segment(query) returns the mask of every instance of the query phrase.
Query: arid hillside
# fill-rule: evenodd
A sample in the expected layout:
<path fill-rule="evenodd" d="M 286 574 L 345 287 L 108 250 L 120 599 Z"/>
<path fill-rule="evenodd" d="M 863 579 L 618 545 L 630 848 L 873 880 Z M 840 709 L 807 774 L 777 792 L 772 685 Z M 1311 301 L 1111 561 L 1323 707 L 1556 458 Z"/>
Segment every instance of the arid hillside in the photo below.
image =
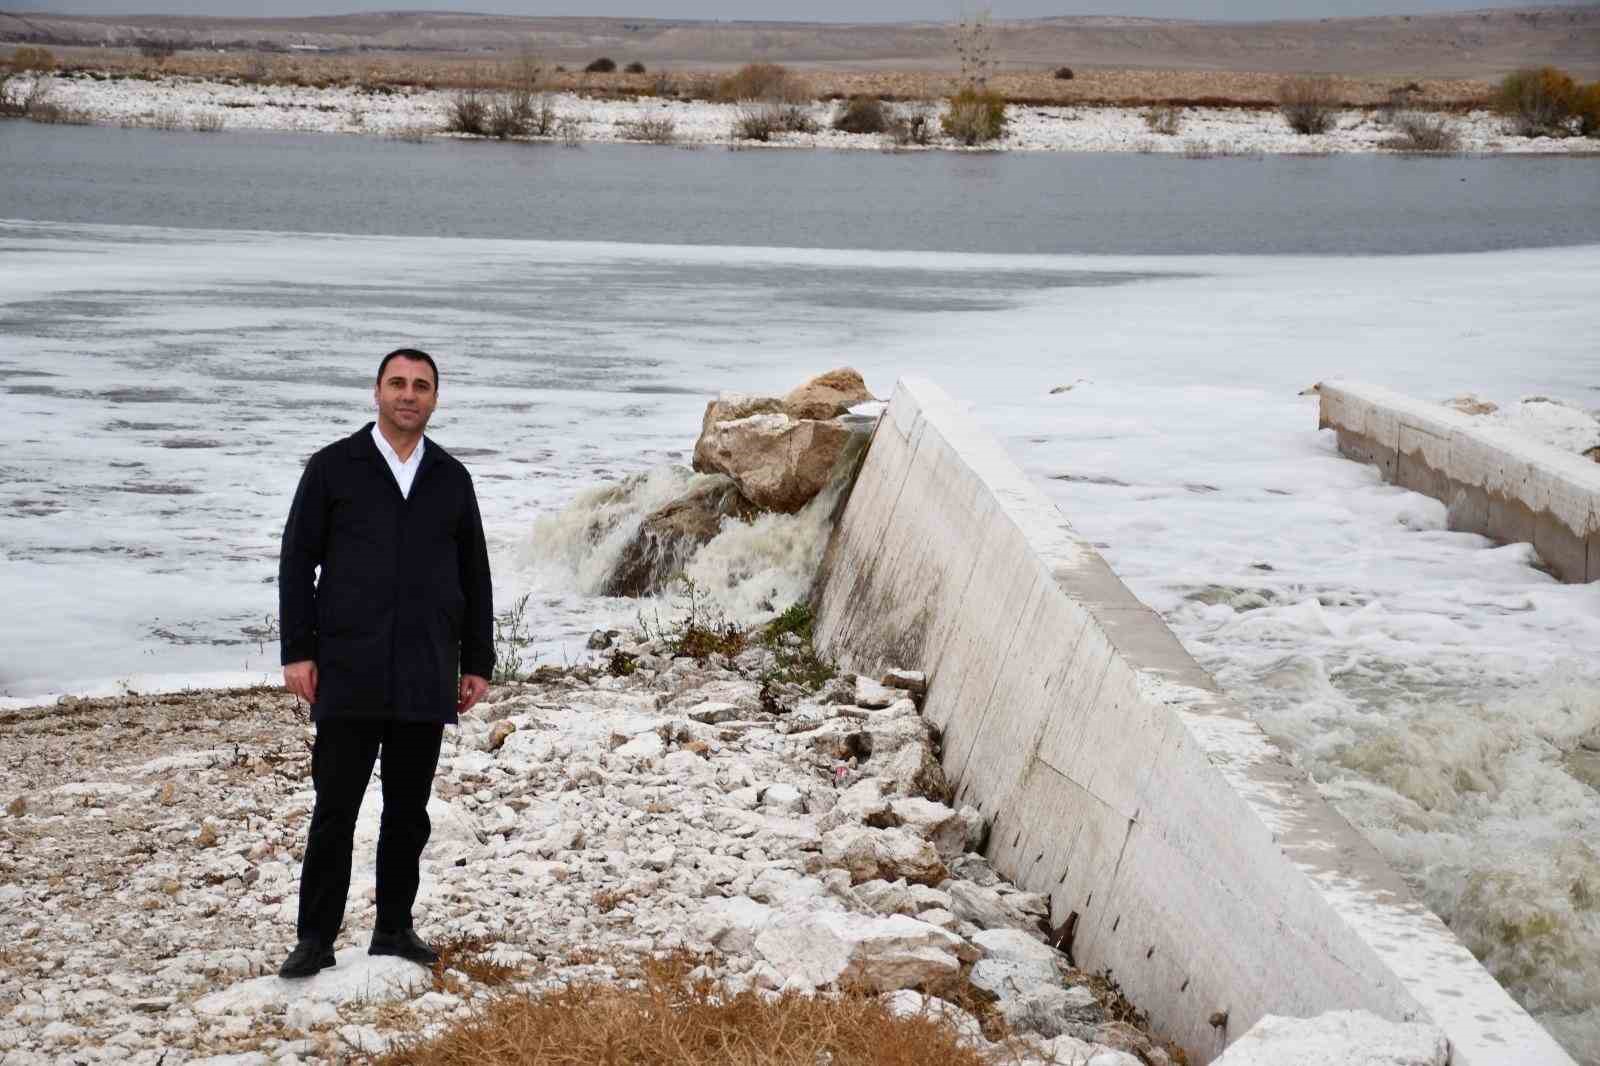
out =
<path fill-rule="evenodd" d="M 187 48 L 360 52 L 414 52 L 461 55 L 530 52 L 551 63 L 581 63 L 602 54 L 659 67 L 718 68 L 757 60 L 840 69 L 942 70 L 954 65 L 950 25 L 937 23 L 860 24 L 601 18 L 543 18 L 445 13 L 386 13 L 294 19 L 215 18 L 176 16 L 77 16 L 0 11 L 0 42 L 93 47 L 131 47 L 156 38 Z M 1492 78 L 1527 64 L 1554 64 L 1586 79 L 1600 76 L 1600 4 L 1534 9 L 1502 9 L 1426 15 L 1243 23 L 1200 22 L 1116 17 L 1074 17 L 998 22 L 994 27 L 995 52 L 1004 73 L 1055 68 L 1191 71 L 1309 72 L 1404 78 Z"/>

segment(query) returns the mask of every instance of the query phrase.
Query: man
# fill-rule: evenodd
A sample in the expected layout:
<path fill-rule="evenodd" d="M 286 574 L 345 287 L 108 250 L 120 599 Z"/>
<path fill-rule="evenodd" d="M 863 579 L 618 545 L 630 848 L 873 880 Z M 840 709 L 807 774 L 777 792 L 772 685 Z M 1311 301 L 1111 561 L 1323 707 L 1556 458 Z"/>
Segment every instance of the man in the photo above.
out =
<path fill-rule="evenodd" d="M 418 349 L 398 349 L 382 359 L 374 392 L 378 421 L 315 453 L 306 464 L 283 534 L 279 576 L 281 646 L 286 688 L 309 703 L 316 731 L 311 770 L 316 796 L 302 867 L 296 945 L 279 972 L 283 978 L 305 978 L 335 964 L 333 945 L 343 923 L 357 814 L 375 761 L 381 758 L 382 812 L 376 859 L 376 922 L 368 954 L 395 955 L 429 966 L 438 956 L 414 931 L 411 912 L 418 886 L 420 855 L 432 829 L 426 811 L 444 728 L 482 698 L 493 663 L 491 584 L 486 545 L 472 480 L 463 465 L 422 434 L 437 404 L 439 377 L 433 358 Z"/>

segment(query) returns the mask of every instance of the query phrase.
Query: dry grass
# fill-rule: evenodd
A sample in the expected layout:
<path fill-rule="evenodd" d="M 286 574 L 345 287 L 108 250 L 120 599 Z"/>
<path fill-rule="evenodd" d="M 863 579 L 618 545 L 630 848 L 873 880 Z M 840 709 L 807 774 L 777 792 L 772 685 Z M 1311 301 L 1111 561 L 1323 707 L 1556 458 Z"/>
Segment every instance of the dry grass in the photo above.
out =
<path fill-rule="evenodd" d="M 797 104 L 814 99 L 816 94 L 810 85 L 781 65 L 769 63 L 751 63 L 718 82 L 715 92 L 715 99 L 727 102 L 752 101 L 772 101 L 791 104 Z"/>
<path fill-rule="evenodd" d="M 1336 87 L 1330 78 L 1293 78 L 1281 83 L 1278 93 L 1279 110 L 1292 129 L 1301 135 L 1315 135 L 1325 133 L 1333 127 L 1339 100 Z"/>
<path fill-rule="evenodd" d="M 346 86 L 381 92 L 403 89 L 512 88 L 525 77 L 502 55 L 471 55 L 409 52 L 336 55 L 185 51 L 159 63 L 139 55 L 136 49 L 64 47 L 55 51 L 60 70 L 108 72 L 116 76 L 151 78 L 171 75 L 321 87 Z M 1015 104 L 1144 106 L 1161 103 L 1276 108 L 1281 74 L 1258 72 L 1144 70 L 1075 68 L 1072 79 L 1057 79 L 1054 68 L 1042 65 L 1036 70 L 1010 70 L 992 75 L 987 86 Z M 684 69 L 596 74 L 546 68 L 540 72 L 542 91 L 576 92 L 597 97 L 672 97 L 684 99 L 716 99 L 730 75 L 716 69 Z M 961 88 L 959 71 L 830 69 L 807 68 L 803 86 L 805 99 L 845 99 L 854 95 L 876 96 L 886 101 L 947 99 Z M 1484 80 L 1433 78 L 1415 80 L 1415 104 L 1427 107 L 1485 106 L 1497 86 Z M 1342 106 L 1383 105 L 1401 80 L 1389 77 L 1341 76 L 1330 79 Z"/>
<path fill-rule="evenodd" d="M 1407 152 L 1453 152 L 1459 150 L 1461 140 L 1459 134 L 1446 118 L 1440 115 L 1411 112 L 1397 115 L 1392 119 L 1392 125 L 1396 132 L 1382 142 L 1385 148 Z"/>
<path fill-rule="evenodd" d="M 644 962 L 637 980 L 628 987 L 582 981 L 544 992 L 501 996 L 434 1038 L 402 1045 L 375 1060 L 378 1066 L 726 1066 L 926 1066 L 987 1066 L 992 1060 L 962 1044 L 954 1027 L 932 1015 L 893 1016 L 876 995 L 849 992 L 836 997 L 787 994 L 768 999 L 754 990 L 727 997 L 715 982 L 693 976 L 698 959 L 684 955 Z"/>
<path fill-rule="evenodd" d="M 660 144 L 671 144 L 677 140 L 676 126 L 674 121 L 670 116 L 652 119 L 626 120 L 617 122 L 617 128 L 622 137 L 629 140 Z"/>
<path fill-rule="evenodd" d="M 482 987 L 501 988 L 527 975 L 521 968 L 496 961 L 490 953 L 496 942 L 485 937 L 455 936 L 433 945 L 440 957 L 431 970 L 432 983 L 435 990 L 443 992 L 460 992 L 460 983 L 455 973 L 463 974 Z"/>
<path fill-rule="evenodd" d="M 1165 136 L 1175 136 L 1180 132 L 1183 112 L 1181 108 L 1171 105 L 1154 105 L 1143 112 L 1142 117 L 1148 129 L 1152 132 Z"/>
<path fill-rule="evenodd" d="M 951 97 L 940 122 L 946 134 L 963 145 L 973 146 L 994 141 L 1003 137 L 1006 127 L 1006 102 L 1004 97 L 995 92 L 966 88 Z"/>

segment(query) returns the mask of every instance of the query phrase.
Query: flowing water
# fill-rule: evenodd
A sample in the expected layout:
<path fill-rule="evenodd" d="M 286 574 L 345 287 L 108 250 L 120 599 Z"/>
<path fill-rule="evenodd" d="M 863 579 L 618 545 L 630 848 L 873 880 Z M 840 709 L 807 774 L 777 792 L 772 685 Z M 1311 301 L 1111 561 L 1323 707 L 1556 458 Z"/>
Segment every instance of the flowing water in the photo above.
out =
<path fill-rule="evenodd" d="M 798 180 L 780 220 L 713 218 L 690 191 L 682 217 L 642 209 L 605 182 L 642 159 L 747 178 L 747 154 L 629 150 L 524 156 L 528 167 L 595 168 L 588 200 L 568 175 L 566 217 L 588 218 L 611 243 L 447 237 L 453 209 L 428 185 L 393 234 L 325 234 L 330 182 L 307 179 L 295 212 L 280 172 L 304 138 L 274 141 L 190 138 L 218 154 L 250 152 L 272 173 L 273 212 L 236 216 L 233 192 L 161 186 L 159 155 L 72 176 L 54 206 L 12 154 L 1 162 L 0 299 L 0 691 L 16 704 L 56 692 L 272 676 L 277 536 L 303 457 L 370 417 L 370 377 L 383 350 L 412 343 L 438 355 L 444 375 L 433 435 L 473 470 L 488 525 L 500 604 L 530 594 L 527 621 L 544 659 L 577 658 L 590 627 L 632 622 L 639 603 L 593 597 L 596 575 L 631 523 L 681 482 L 706 398 L 718 390 L 781 391 L 825 367 L 853 364 L 880 395 L 904 372 L 929 376 L 967 404 L 1206 666 L 1247 704 L 1494 972 L 1584 1063 L 1600 1064 L 1600 731 L 1600 586 L 1562 586 L 1533 566 L 1530 549 L 1445 530 L 1442 505 L 1381 483 L 1372 469 L 1341 459 L 1301 389 L 1322 377 L 1350 376 L 1441 399 L 1469 391 L 1504 402 L 1537 393 L 1585 410 L 1600 406 L 1598 244 L 1451 255 L 1372 227 L 1354 205 L 1323 219 L 1323 247 L 1361 255 L 1125 255 L 1175 240 L 1145 212 L 1108 224 L 1050 221 L 1052 195 L 1009 201 L 992 227 L 980 203 L 946 201 L 944 215 L 891 225 L 879 250 L 767 248 L 760 243 L 873 242 L 879 229 L 839 225 L 866 198 L 824 199 L 841 183 L 899 179 L 909 165 L 937 189 L 965 167 L 987 167 L 989 185 L 1030 189 L 1037 160 L 878 157 L 769 154 L 813 181 L 810 201 Z M 690 567 L 742 617 L 782 607 L 802 591 L 826 532 L 817 512 L 730 529 Z M 1490 204 L 1451 248 L 1562 243 Z M 1343 161 L 1298 160 L 1266 182 L 1280 201 L 1348 178 Z M 903 249 L 1003 245 L 1032 201 L 1043 221 L 1021 248 L 1075 247 L 1070 256 Z M 1277 247 L 1287 240 L 1268 214 L 1215 243 L 1236 251 Z M 1552 186 L 1596 190 L 1593 161 L 1562 160 Z M 1464 161 L 1403 178 L 1478 177 L 1514 160 Z M 534 211 L 493 232 L 573 234 Z M 115 153 L 121 130 L 108 141 L 60 141 L 51 152 Z M 425 168 L 429 146 L 371 145 L 377 151 Z M 1189 181 L 1209 183 L 1208 162 L 1163 160 Z M 630 494 L 596 487 L 635 477 Z M 384 228 L 381 212 L 348 229 Z"/>

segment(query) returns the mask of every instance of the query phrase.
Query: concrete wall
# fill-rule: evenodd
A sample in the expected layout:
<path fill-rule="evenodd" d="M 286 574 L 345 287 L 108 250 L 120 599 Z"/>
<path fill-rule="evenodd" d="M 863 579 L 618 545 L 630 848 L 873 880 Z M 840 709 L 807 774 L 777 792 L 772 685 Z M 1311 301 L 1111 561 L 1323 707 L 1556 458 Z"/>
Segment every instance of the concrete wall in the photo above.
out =
<path fill-rule="evenodd" d="M 1524 1013 L 1247 716 L 1188 655 L 1159 617 L 1139 601 L 992 439 L 933 384 L 908 378 L 899 384 L 828 546 L 816 609 L 819 646 L 859 672 L 897 666 L 925 669 L 931 681 L 924 712 L 943 730 L 943 763 L 960 801 L 978 806 L 991 822 L 988 856 L 1009 878 L 1052 899 L 1052 924 L 1074 923 L 1073 956 L 1085 968 L 1109 967 L 1131 998 L 1198 1063 L 1206 1063 L 1265 1013 L 1305 1016 L 1336 1008 L 1365 1008 L 1394 1020 L 1429 1019 L 1449 1033 L 1457 1066 L 1571 1063 L 1546 1032 Z M 1221 1030 L 1208 1021 L 1219 1010 L 1228 1014 Z"/>
<path fill-rule="evenodd" d="M 1418 401 L 1372 385 L 1336 382 L 1320 384 L 1320 427 L 1336 429 L 1340 451 L 1352 458 L 1377 465 L 1386 480 L 1440 500 L 1448 506 L 1448 528 L 1479 533 L 1502 542 L 1531 542 L 1546 565 L 1565 582 L 1600 581 L 1600 464 L 1527 439 L 1436 404 Z"/>

